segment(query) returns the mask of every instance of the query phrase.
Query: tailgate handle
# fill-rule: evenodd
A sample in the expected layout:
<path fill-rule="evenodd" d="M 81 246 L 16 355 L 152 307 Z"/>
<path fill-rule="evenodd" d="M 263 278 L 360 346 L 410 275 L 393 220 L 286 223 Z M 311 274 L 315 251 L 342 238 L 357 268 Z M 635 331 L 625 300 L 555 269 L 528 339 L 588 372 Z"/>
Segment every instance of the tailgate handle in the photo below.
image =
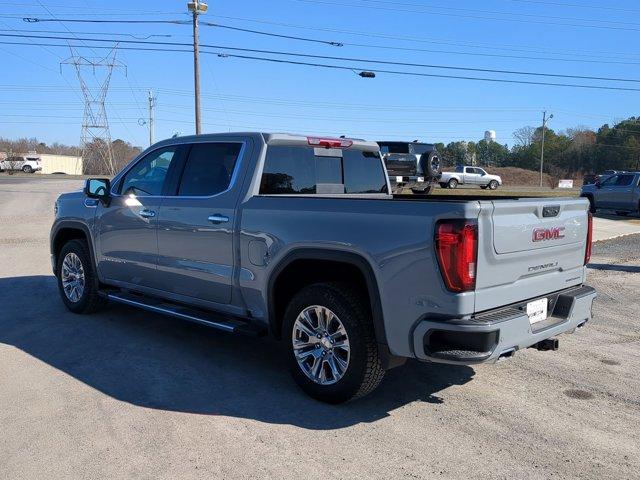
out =
<path fill-rule="evenodd" d="M 543 217 L 545 218 L 558 216 L 558 215 L 560 211 L 560 206 L 558 205 L 554 205 L 550 206 L 544 206 L 543 209 Z"/>

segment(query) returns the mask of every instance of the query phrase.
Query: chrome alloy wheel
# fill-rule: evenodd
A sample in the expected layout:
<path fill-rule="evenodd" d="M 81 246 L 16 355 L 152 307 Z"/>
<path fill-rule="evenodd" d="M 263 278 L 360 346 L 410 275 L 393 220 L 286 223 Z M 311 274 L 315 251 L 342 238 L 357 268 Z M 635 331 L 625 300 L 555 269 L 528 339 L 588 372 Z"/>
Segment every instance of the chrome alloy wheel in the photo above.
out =
<path fill-rule="evenodd" d="M 292 333 L 293 350 L 299 367 L 312 381 L 321 385 L 330 385 L 339 381 L 344 375 L 348 368 L 350 356 L 350 346 L 347 332 L 339 318 L 331 310 L 322 306 L 315 305 L 306 308 L 297 316 Z"/>
<path fill-rule="evenodd" d="M 79 301 L 84 291 L 85 285 L 85 275 L 83 266 L 81 260 L 76 253 L 70 252 L 65 257 L 63 261 L 61 275 L 61 280 L 64 292 L 66 296 L 70 301 L 75 303 Z"/>

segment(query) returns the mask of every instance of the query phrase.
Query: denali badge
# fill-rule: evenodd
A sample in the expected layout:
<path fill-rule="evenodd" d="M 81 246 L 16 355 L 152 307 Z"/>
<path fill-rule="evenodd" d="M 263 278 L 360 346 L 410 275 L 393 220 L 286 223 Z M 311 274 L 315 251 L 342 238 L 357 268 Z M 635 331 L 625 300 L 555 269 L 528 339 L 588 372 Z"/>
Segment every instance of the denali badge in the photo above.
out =
<path fill-rule="evenodd" d="M 565 237 L 564 233 L 565 227 L 554 227 L 550 228 L 537 228 L 533 230 L 532 238 L 533 242 L 537 242 L 551 240 L 555 240 L 560 239 Z"/>

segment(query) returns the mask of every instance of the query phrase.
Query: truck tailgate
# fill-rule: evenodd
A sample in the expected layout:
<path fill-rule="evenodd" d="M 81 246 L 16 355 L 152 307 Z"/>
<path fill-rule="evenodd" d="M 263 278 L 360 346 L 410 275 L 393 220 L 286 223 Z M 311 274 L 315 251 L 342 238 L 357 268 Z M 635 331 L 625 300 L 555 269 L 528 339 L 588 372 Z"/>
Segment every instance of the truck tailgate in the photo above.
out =
<path fill-rule="evenodd" d="M 529 199 L 482 201 L 479 219 L 479 243 L 476 288 L 475 310 L 478 312 L 541 296 L 581 284 L 584 279 L 584 262 L 588 224 L 588 204 L 586 200 L 578 198 L 552 199 L 548 198 L 531 198 Z"/>

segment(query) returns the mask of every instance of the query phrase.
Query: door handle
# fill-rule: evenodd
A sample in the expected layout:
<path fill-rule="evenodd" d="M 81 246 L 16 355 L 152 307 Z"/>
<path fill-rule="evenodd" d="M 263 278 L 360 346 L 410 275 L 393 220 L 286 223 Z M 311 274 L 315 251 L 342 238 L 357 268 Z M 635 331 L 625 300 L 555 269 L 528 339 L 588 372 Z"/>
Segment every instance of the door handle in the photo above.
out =
<path fill-rule="evenodd" d="M 150 218 L 155 217 L 156 213 L 156 212 L 151 210 L 145 209 L 143 209 L 139 211 L 139 215 L 144 218 Z"/>
<path fill-rule="evenodd" d="M 208 217 L 208 221 L 215 224 L 224 223 L 225 223 L 229 221 L 229 217 L 219 214 L 213 214 Z"/>

